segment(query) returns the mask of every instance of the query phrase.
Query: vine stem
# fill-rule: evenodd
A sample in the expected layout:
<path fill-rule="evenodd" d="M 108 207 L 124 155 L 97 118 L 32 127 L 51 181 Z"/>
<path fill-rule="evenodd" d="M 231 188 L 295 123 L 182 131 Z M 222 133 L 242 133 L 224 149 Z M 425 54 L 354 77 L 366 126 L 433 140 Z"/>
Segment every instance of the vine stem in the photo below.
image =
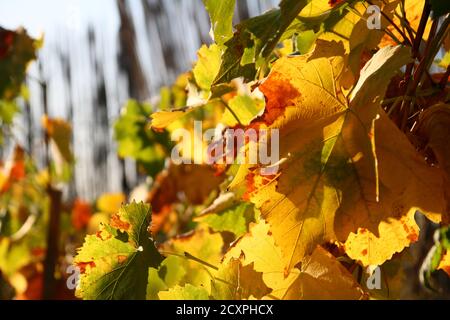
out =
<path fill-rule="evenodd" d="M 414 92 L 418 85 L 422 76 L 422 73 L 425 69 L 425 60 L 427 57 L 427 51 L 429 52 L 431 43 L 431 39 L 434 34 L 432 29 L 430 32 L 429 38 L 427 42 L 427 48 L 425 53 L 422 58 L 418 68 L 414 71 L 414 81 L 415 82 L 411 83 L 411 78 L 412 74 L 415 64 L 415 62 L 419 55 L 420 45 L 422 41 L 427 22 L 429 18 L 431 11 L 431 6 L 429 0 L 426 0 L 424 6 L 417 33 L 412 46 L 412 55 L 414 60 L 409 64 L 407 66 L 405 74 L 404 86 L 405 90 L 405 96 L 410 96 Z M 410 110 L 411 100 L 404 99 L 401 106 L 400 111 L 402 114 L 402 119 L 400 125 L 401 130 L 404 131 L 406 128 L 408 118 Z M 435 27 L 437 27 L 437 23 Z"/>

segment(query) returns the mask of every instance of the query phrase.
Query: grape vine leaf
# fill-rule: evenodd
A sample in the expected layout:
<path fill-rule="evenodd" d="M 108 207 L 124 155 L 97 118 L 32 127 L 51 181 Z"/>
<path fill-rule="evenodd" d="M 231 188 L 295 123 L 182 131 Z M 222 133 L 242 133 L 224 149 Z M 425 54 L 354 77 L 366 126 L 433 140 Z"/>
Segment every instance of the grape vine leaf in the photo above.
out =
<path fill-rule="evenodd" d="M 249 173 L 244 183 L 250 191 L 252 200 L 270 224 L 276 243 L 282 250 L 287 272 L 314 250 L 317 244 L 337 240 L 345 242 L 352 231 L 357 233 L 346 245 L 351 249 L 366 242 L 366 247 L 359 252 L 350 251 L 353 259 L 359 260 L 365 265 L 380 264 L 415 240 L 414 225 L 405 227 L 403 223 L 397 223 L 396 230 L 409 228 L 405 241 L 389 243 L 382 251 L 372 247 L 373 240 L 386 234 L 379 231 L 380 222 L 392 223 L 392 219 L 400 220 L 418 208 L 434 221 L 440 221 L 443 210 L 442 178 L 437 169 L 429 167 L 380 107 L 378 99 L 383 96 L 389 79 L 405 64 L 410 61 L 409 48 L 399 47 L 384 47 L 365 65 L 359 81 L 353 90 L 348 108 L 338 111 L 345 106 L 338 107 L 333 98 L 321 106 L 325 110 L 312 117 L 307 103 L 305 108 L 301 100 L 290 110 L 294 117 L 281 114 L 278 118 L 280 129 L 280 154 L 287 159 L 282 165 L 277 175 L 271 179 L 254 172 Z M 300 78 L 302 74 L 292 67 L 287 69 L 290 73 L 285 76 L 293 82 Z M 317 85 L 315 97 L 322 95 L 322 87 Z M 263 85 L 270 87 L 271 76 Z M 293 65 L 300 58 L 290 58 Z M 405 186 L 404 181 L 412 182 Z M 332 78 L 327 81 L 333 83 Z"/>
<path fill-rule="evenodd" d="M 21 90 L 20 89 L 25 77 L 26 69 L 30 61 L 34 60 L 36 57 L 36 51 L 40 46 L 40 42 L 29 37 L 25 29 L 21 28 L 15 31 L 7 30 L 0 27 L 0 99 L 11 100 L 17 97 Z"/>
<path fill-rule="evenodd" d="M 234 97 L 228 101 L 228 107 L 225 111 L 220 122 L 230 127 L 234 127 L 238 125 L 248 125 L 257 117 L 261 115 L 264 110 L 265 105 L 264 100 L 247 93 L 238 94 Z"/>
<path fill-rule="evenodd" d="M 214 299 L 219 300 L 240 300 L 252 298 L 260 299 L 270 293 L 271 289 L 267 287 L 262 278 L 263 273 L 255 271 L 252 264 L 250 264 L 243 266 L 240 260 L 232 258 L 226 263 L 221 265 L 211 284 L 212 290 L 211 294 Z"/>
<path fill-rule="evenodd" d="M 297 119 L 307 121 L 316 117 L 323 117 L 347 108 L 347 102 L 343 93 L 338 84 L 344 69 L 344 49 L 341 43 L 318 40 L 315 50 L 310 54 L 297 57 L 283 57 L 275 63 L 267 80 L 262 83 L 259 88 L 266 97 L 266 108 L 262 116 L 263 123 L 274 128 L 280 127 L 281 124 Z M 332 106 L 332 108 L 325 107 Z"/>
<path fill-rule="evenodd" d="M 232 23 L 235 6 L 235 0 L 222 1 L 210 0 L 202 0 L 209 14 L 211 22 L 211 32 L 214 40 L 217 44 L 221 45 L 231 38 L 233 34 L 233 30 Z"/>
<path fill-rule="evenodd" d="M 42 124 L 45 129 L 48 136 L 54 143 L 57 149 L 64 160 L 69 163 L 73 162 L 74 158 L 71 146 L 72 136 L 72 126 L 68 122 L 63 119 L 59 118 L 49 118 L 46 114 L 42 118 Z"/>
<path fill-rule="evenodd" d="M 444 180 L 444 190 L 447 204 L 443 221 L 445 223 L 450 223 L 450 149 L 448 146 L 448 142 L 450 138 L 450 105 L 446 104 L 438 104 L 428 108 L 420 115 L 418 124 L 416 130 L 418 135 L 422 137 L 429 148 L 431 148 L 437 161 L 439 166 L 443 172 Z"/>
<path fill-rule="evenodd" d="M 248 226 L 250 223 L 255 221 L 255 216 L 254 205 L 250 203 L 246 202 L 241 202 L 223 210 L 218 212 L 210 213 L 199 216 L 194 220 L 203 223 L 207 225 L 216 232 L 221 232 L 226 231 L 231 232 L 237 236 L 235 237 L 239 237 L 245 234 L 248 230 Z"/>
<path fill-rule="evenodd" d="M 178 236 L 169 240 L 161 246 L 162 251 L 167 254 L 172 261 L 177 263 L 165 264 L 164 272 L 166 276 L 164 280 L 169 287 L 176 284 L 183 285 L 187 283 L 197 287 L 202 287 L 206 289 L 209 294 L 211 291 L 211 278 L 216 272 L 215 267 L 219 264 L 222 254 L 223 241 L 220 233 L 211 233 L 207 227 L 200 225 L 197 229 L 190 233 Z M 188 259 L 186 253 L 194 259 Z M 171 282 L 168 277 L 173 277 Z M 180 267 L 185 271 L 179 271 Z"/>
<path fill-rule="evenodd" d="M 213 82 L 213 86 L 217 86 L 223 83 L 227 83 L 236 78 L 242 77 L 246 80 L 253 80 L 256 73 L 256 64 L 260 58 L 266 59 L 278 43 L 283 33 L 294 20 L 310 0 L 282 0 L 278 9 L 271 10 L 264 14 L 244 21 L 236 26 L 236 30 L 232 38 L 225 43 L 226 48 L 222 56 L 222 64 L 218 74 Z"/>
<path fill-rule="evenodd" d="M 356 300 L 365 299 L 365 295 L 362 289 L 347 269 L 330 253 L 318 245 L 310 256 L 304 258 L 301 265 L 299 276 L 292 284 L 286 293 L 285 299 L 324 300 L 330 299 L 339 300 Z"/>
<path fill-rule="evenodd" d="M 221 60 L 221 51 L 219 45 L 213 44 L 208 47 L 204 45 L 200 48 L 197 54 L 198 60 L 192 71 L 197 84 L 203 91 L 209 92 L 212 84 L 216 76 L 219 71 Z"/>
<path fill-rule="evenodd" d="M 270 295 L 281 300 L 285 295 L 287 290 L 299 275 L 299 270 L 295 267 L 287 273 L 285 269 L 280 248 L 276 245 L 274 239 L 269 230 L 269 225 L 262 219 L 257 223 L 251 225 L 249 233 L 244 236 L 234 244 L 226 253 L 221 264 L 226 264 L 233 259 L 241 259 L 242 266 L 253 265 L 253 269 L 257 272 L 262 272 L 262 277 L 265 284 L 272 290 Z"/>
<path fill-rule="evenodd" d="M 121 115 L 114 125 L 114 137 L 118 144 L 118 153 L 120 157 L 130 157 L 136 160 L 146 172 L 153 176 L 163 169 L 165 159 L 171 146 L 171 142 L 168 133 L 164 131 L 160 132 L 154 132 L 147 127 L 148 119 L 152 111 L 152 106 L 132 100 L 130 100 L 122 110 Z"/>
<path fill-rule="evenodd" d="M 312 299 L 319 298 L 324 299 L 328 298 L 337 299 L 358 299 L 363 298 L 363 291 L 350 274 L 333 256 L 321 247 L 314 248 L 312 256 L 304 258 L 299 268 L 295 267 L 287 271 L 283 262 L 281 249 L 276 245 L 274 238 L 269 229 L 269 225 L 262 219 L 256 224 L 252 224 L 250 232 L 233 245 L 224 257 L 223 264 L 228 263 L 234 259 L 240 259 L 243 266 L 252 266 L 256 272 L 261 272 L 264 283 L 272 290 L 265 298 L 278 299 Z M 336 274 L 341 275 L 336 278 Z"/>
<path fill-rule="evenodd" d="M 148 230 L 151 220 L 151 209 L 149 205 L 141 203 L 132 203 L 122 207 L 118 213 L 113 215 L 109 225 L 104 225 L 96 235 L 88 235 L 74 260 L 74 264 L 81 269 L 81 278 L 75 294 L 84 299 L 114 300 L 121 299 L 136 299 L 141 300 L 146 298 L 149 267 L 158 267 L 162 260 L 162 256 L 158 252 L 151 238 Z"/>

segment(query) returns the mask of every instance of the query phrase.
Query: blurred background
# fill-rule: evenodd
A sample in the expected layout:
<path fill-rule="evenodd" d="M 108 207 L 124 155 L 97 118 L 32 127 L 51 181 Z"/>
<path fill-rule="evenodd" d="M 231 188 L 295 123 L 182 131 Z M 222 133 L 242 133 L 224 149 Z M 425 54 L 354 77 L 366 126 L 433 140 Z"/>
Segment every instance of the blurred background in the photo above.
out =
<path fill-rule="evenodd" d="M 70 0 L 66 1 L 50 0 L 31 1 L 27 0 L 0 1 L 0 25 L 8 29 L 15 29 L 22 26 L 34 37 L 44 36 L 44 46 L 39 52 L 38 60 L 30 66 L 26 83 L 30 91 L 30 100 L 21 106 L 23 111 L 16 119 L 14 137 L 33 155 L 39 166 L 45 163 L 44 139 L 41 127 L 41 118 L 47 108 L 49 117 L 61 117 L 73 124 L 73 143 L 76 160 L 74 178 L 66 191 L 68 198 L 73 199 L 77 197 L 92 201 L 104 192 L 127 191 L 136 186 L 140 178 L 133 160 L 118 158 L 111 126 L 120 114 L 120 109 L 128 99 L 147 100 L 157 99 L 160 88 L 171 84 L 181 72 L 190 70 L 196 59 L 196 52 L 202 44 L 212 42 L 208 32 L 210 25 L 209 18 L 201 0 Z M 259 14 L 277 5 L 279 0 L 238 0 L 234 17 L 238 21 Z M 11 152 L 16 141 L 6 141 L 6 146 L 0 152 L 0 156 L 6 156 Z"/>

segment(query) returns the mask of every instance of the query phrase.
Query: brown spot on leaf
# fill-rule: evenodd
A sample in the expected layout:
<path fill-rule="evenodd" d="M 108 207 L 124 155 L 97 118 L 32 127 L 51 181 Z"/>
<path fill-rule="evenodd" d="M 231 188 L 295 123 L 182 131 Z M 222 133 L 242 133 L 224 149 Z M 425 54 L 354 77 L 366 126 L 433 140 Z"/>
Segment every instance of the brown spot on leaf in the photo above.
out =
<path fill-rule="evenodd" d="M 417 242 L 419 237 L 417 233 L 415 232 L 411 232 L 413 233 L 408 234 L 407 239 L 412 242 Z"/>
<path fill-rule="evenodd" d="M 251 195 L 256 189 L 255 184 L 254 175 L 253 173 L 249 173 L 246 177 L 246 184 L 247 188 L 246 191 L 242 197 L 242 199 L 246 201 L 250 201 Z"/>
<path fill-rule="evenodd" d="M 294 104 L 293 100 L 299 97 L 300 94 L 289 82 L 282 78 L 280 74 L 274 71 L 265 82 L 261 84 L 259 88 L 266 98 L 266 108 L 261 118 L 262 118 L 267 125 L 271 125 L 276 119 L 284 114 L 285 108 L 289 106 Z"/>
<path fill-rule="evenodd" d="M 329 0 L 328 3 L 330 7 L 333 7 L 340 3 L 344 1 L 345 0 Z"/>
<path fill-rule="evenodd" d="M 88 266 L 91 268 L 97 267 L 96 266 L 95 262 L 91 261 L 88 262 L 80 262 L 76 263 L 77 267 L 80 269 L 80 273 L 84 274 L 85 273 Z"/>
<path fill-rule="evenodd" d="M 119 255 L 118 258 L 118 260 L 119 264 L 123 264 L 127 259 L 127 256 L 123 255 Z"/>
<path fill-rule="evenodd" d="M 12 46 L 14 38 L 14 32 L 7 30 L 0 30 L 0 59 L 3 59 L 7 54 Z"/>
<path fill-rule="evenodd" d="M 369 250 L 366 249 L 362 250 L 361 254 L 364 256 L 366 256 L 368 252 L 368 251 Z"/>
<path fill-rule="evenodd" d="M 120 219 L 120 216 L 116 214 L 113 214 L 111 218 L 111 224 L 110 222 L 111 227 L 125 231 L 130 229 L 130 224 Z"/>

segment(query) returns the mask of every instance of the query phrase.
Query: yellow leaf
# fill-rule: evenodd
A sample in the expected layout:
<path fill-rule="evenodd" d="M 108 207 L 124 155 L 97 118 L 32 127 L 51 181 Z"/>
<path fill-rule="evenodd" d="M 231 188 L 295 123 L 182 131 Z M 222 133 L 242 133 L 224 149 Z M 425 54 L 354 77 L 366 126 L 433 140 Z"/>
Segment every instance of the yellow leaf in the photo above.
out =
<path fill-rule="evenodd" d="M 291 286 L 286 294 L 286 299 L 321 300 L 331 299 L 336 300 L 359 300 L 365 298 L 363 290 L 344 266 L 333 256 L 319 245 L 313 252 L 311 256 L 304 259 L 301 265 L 301 272 L 299 276 Z"/>
<path fill-rule="evenodd" d="M 448 250 L 444 256 L 442 258 L 437 269 L 445 271 L 450 277 L 450 251 Z"/>
<path fill-rule="evenodd" d="M 250 232 L 238 241 L 225 255 L 223 261 L 223 265 L 234 259 L 239 259 L 242 257 L 242 264 L 245 266 L 253 264 L 254 271 L 263 273 L 262 277 L 265 284 L 272 289 L 271 296 L 281 299 L 285 296 L 287 290 L 299 275 L 299 270 L 295 268 L 285 274 L 285 266 L 283 262 L 282 255 L 280 248 L 275 245 L 275 242 L 269 231 L 269 226 L 263 219 L 257 224 L 252 224 L 250 228 Z"/>
<path fill-rule="evenodd" d="M 215 278 L 212 283 L 212 295 L 215 300 L 236 300 L 249 299 L 251 296 L 259 300 L 272 291 L 264 284 L 262 277 L 262 273 L 255 271 L 252 264 L 243 266 L 240 260 L 232 258 L 225 264 L 221 264 Z"/>
<path fill-rule="evenodd" d="M 425 110 L 420 116 L 418 124 L 416 129 L 418 134 L 425 139 L 428 147 L 432 149 L 437 160 L 439 167 L 442 169 L 444 178 L 444 190 L 447 204 L 446 207 L 443 222 L 447 224 L 450 223 L 450 149 L 448 145 L 450 138 L 450 105 L 446 104 L 437 104 Z"/>
<path fill-rule="evenodd" d="M 179 236 L 168 241 L 162 245 L 162 250 L 169 255 L 176 254 L 173 258 L 178 260 L 178 268 L 182 267 L 187 272 L 180 282 L 180 285 L 187 283 L 197 286 L 203 286 L 209 294 L 211 291 L 211 278 L 217 273 L 215 269 L 199 262 L 185 257 L 185 253 L 203 262 L 215 267 L 218 266 L 222 255 L 223 240 L 219 233 L 212 234 L 205 228 L 201 227 L 188 234 Z"/>
<path fill-rule="evenodd" d="M 380 265 L 385 261 L 390 259 L 395 252 L 400 252 L 406 247 L 418 240 L 419 229 L 414 218 L 416 210 L 412 208 L 406 215 L 399 218 L 393 218 L 389 217 L 386 221 L 379 222 L 378 230 L 370 231 L 366 228 L 358 228 L 357 233 L 350 233 L 345 243 L 345 250 L 348 256 L 353 259 L 358 260 L 365 266 L 372 265 Z"/>
<path fill-rule="evenodd" d="M 357 77 L 362 65 L 365 63 L 364 56 L 369 55 L 372 50 L 376 49 L 385 34 L 383 30 L 390 25 L 389 21 L 383 16 L 380 17 L 380 28 L 369 28 L 367 24 L 371 22 L 373 12 L 367 12 L 367 3 L 356 2 L 348 12 L 333 26 L 331 30 L 328 30 L 318 37 L 321 39 L 328 40 L 342 41 L 349 56 L 347 64 L 353 75 Z M 377 0 L 370 2 L 381 9 L 384 14 L 392 20 L 395 8 L 398 6 L 399 0 Z M 392 44 L 397 44 L 394 42 L 390 42 L 383 45 Z M 404 40 L 400 36 L 400 41 Z"/>
<path fill-rule="evenodd" d="M 400 5 L 397 6 L 396 11 L 399 16 L 403 17 L 405 13 L 410 26 L 414 31 L 413 33 L 416 34 L 419 26 L 422 14 L 424 8 L 425 0 L 404 0 L 404 13 Z M 381 42 L 381 46 L 383 46 L 391 44 L 395 44 L 392 39 L 392 38 L 385 34 Z M 428 37 L 431 26 L 431 20 L 428 20 L 426 27 L 423 34 L 423 39 L 426 41 Z M 403 38 L 400 34 L 392 25 L 388 25 L 387 29 L 395 35 L 398 39 L 403 40 Z M 396 25 L 400 27 L 404 33 L 408 34 L 405 28 L 404 32 L 400 19 L 396 16 L 392 20 Z"/>
<path fill-rule="evenodd" d="M 219 71 L 221 62 L 221 57 L 222 53 L 219 46 L 215 44 L 208 46 L 204 45 L 200 48 L 197 54 L 198 56 L 198 61 L 193 69 L 193 73 L 196 81 L 199 86 L 202 90 L 209 91 L 213 82 L 217 75 Z"/>
<path fill-rule="evenodd" d="M 273 291 L 265 298 L 282 299 L 312 299 L 319 298 L 324 299 L 328 298 L 337 299 L 360 299 L 363 295 L 363 291 L 344 267 L 329 253 L 320 247 L 315 248 L 312 255 L 303 259 L 300 269 L 294 268 L 287 273 L 284 265 L 280 248 L 276 246 L 274 239 L 269 230 L 269 225 L 262 219 L 258 224 L 253 224 L 249 234 L 240 239 L 226 254 L 223 263 L 240 258 L 244 266 L 253 265 L 255 271 L 262 272 L 263 281 Z"/>
<path fill-rule="evenodd" d="M 256 167 L 246 177 L 247 188 L 250 192 L 250 197 L 270 224 L 276 242 L 282 251 L 282 258 L 288 272 L 319 244 L 336 240 L 345 242 L 350 234 L 363 227 L 378 237 L 385 237 L 385 226 L 381 229 L 380 224 L 385 221 L 406 219 L 412 209 L 419 209 L 434 221 L 439 221 L 444 207 L 441 176 L 437 169 L 429 167 L 380 107 L 379 100 L 384 94 L 388 81 L 400 67 L 409 61 L 409 48 L 387 47 L 380 50 L 363 69 L 360 81 L 354 88 L 349 107 L 341 111 L 344 106 L 337 107 L 333 95 L 320 106 L 325 109 L 314 117 L 309 104 L 299 100 L 289 113 L 297 115 L 280 117 L 280 156 L 287 159 L 281 166 L 278 174 L 270 179 L 260 175 Z M 353 258 L 361 261 L 365 264 L 380 264 L 411 242 L 409 231 L 402 243 L 385 241 L 385 250 L 369 255 L 370 259 L 361 253 L 371 248 L 362 249 L 359 255 L 354 254 Z M 303 76 L 294 67 L 286 68 L 285 78 L 293 82 Z M 367 242 L 366 235 L 352 238 L 352 247 L 360 248 Z M 317 85 L 308 92 L 312 97 L 324 96 L 324 89 Z M 264 85 L 270 87 L 271 75 Z M 327 79 L 320 82 L 325 84 L 333 80 Z"/>
<path fill-rule="evenodd" d="M 97 201 L 96 205 L 98 210 L 102 212 L 107 213 L 113 214 L 119 211 L 119 210 L 122 205 L 126 200 L 126 196 L 122 193 L 105 193 L 98 198 Z"/>
<path fill-rule="evenodd" d="M 193 108 L 186 108 L 188 109 L 169 111 L 160 111 L 152 114 L 151 116 L 152 120 L 151 123 L 151 127 L 156 130 L 163 130 L 175 121 L 189 113 L 195 109 Z"/>
<path fill-rule="evenodd" d="M 69 123 L 62 119 L 56 118 L 49 118 L 48 116 L 44 115 L 42 119 L 42 124 L 45 129 L 47 134 L 52 140 L 55 144 L 58 150 L 65 161 L 69 162 L 73 162 L 73 154 L 71 148 L 72 127 Z"/>
<path fill-rule="evenodd" d="M 275 62 L 269 77 L 259 88 L 264 94 L 266 98 L 266 110 L 262 116 L 264 123 L 274 127 L 278 127 L 291 120 L 307 120 L 326 116 L 347 108 L 345 97 L 337 84 L 344 68 L 344 49 L 341 43 L 318 40 L 313 53 L 296 57 L 283 57 Z M 329 109 L 325 106 L 334 106 Z M 302 104 L 302 109 L 297 108 Z"/>

